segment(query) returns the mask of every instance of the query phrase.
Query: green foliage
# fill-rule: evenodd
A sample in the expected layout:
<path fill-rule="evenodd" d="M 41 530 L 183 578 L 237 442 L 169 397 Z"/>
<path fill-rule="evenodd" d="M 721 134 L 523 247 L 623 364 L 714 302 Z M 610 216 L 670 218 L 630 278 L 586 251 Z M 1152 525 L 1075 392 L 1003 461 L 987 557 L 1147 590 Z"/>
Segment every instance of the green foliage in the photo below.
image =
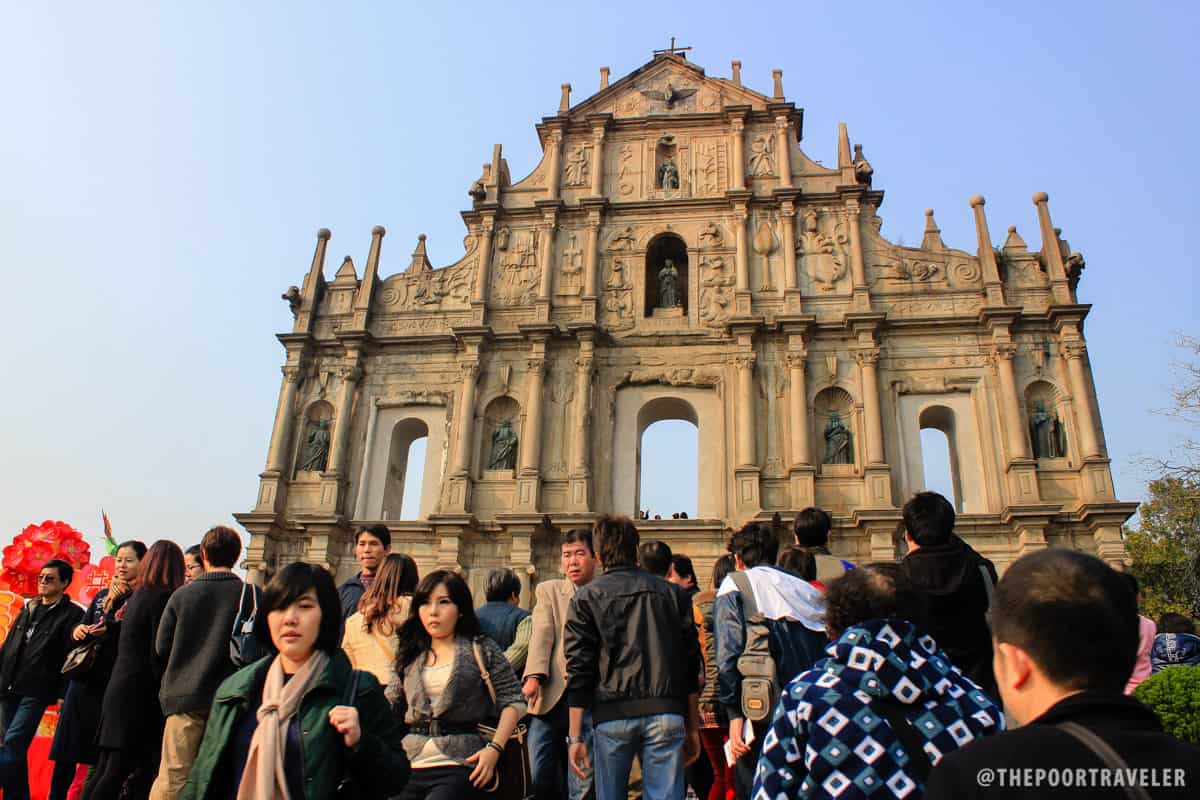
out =
<path fill-rule="evenodd" d="M 1195 744 L 1200 744 L 1200 667 L 1186 666 L 1173 666 L 1165 669 L 1145 680 L 1134 690 L 1134 697 L 1155 712 L 1162 722 L 1165 731 L 1178 739 Z"/>
<path fill-rule="evenodd" d="M 1195 616 L 1200 615 L 1200 482 L 1174 477 L 1166 477 L 1151 482 L 1148 487 L 1149 498 L 1140 508 L 1139 530 L 1127 533 L 1126 545 L 1132 560 L 1131 572 L 1138 578 L 1142 597 L 1141 613 L 1156 621 L 1164 612 L 1175 612 Z"/>
<path fill-rule="evenodd" d="M 999 276 L 1002 282 L 1007 281 L 1010 262 L 1009 256 L 1003 249 L 994 247 L 994 256 Z"/>

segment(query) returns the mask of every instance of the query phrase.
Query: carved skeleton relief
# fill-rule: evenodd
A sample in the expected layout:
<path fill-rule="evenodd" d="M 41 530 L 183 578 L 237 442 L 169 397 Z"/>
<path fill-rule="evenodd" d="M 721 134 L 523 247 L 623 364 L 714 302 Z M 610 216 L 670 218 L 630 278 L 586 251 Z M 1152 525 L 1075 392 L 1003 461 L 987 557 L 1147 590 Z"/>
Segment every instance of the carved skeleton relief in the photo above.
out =
<path fill-rule="evenodd" d="M 822 292 L 834 292 L 837 283 L 847 274 L 847 260 L 845 250 L 845 237 L 839 225 L 834 238 L 820 232 L 818 213 L 814 209 L 809 209 L 804 212 L 802 229 L 797 244 L 797 253 L 802 259 L 804 272 L 810 277 L 815 287 Z"/>

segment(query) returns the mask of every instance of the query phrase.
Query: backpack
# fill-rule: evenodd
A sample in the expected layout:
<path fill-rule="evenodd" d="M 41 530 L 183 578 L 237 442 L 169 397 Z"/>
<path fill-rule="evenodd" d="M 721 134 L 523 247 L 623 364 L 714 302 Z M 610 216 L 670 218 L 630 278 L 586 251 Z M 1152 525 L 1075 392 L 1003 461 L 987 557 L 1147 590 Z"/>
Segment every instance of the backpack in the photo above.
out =
<path fill-rule="evenodd" d="M 244 582 L 240 596 L 238 609 L 230 635 L 229 650 L 230 659 L 234 666 L 239 669 L 268 655 L 268 651 L 256 637 L 254 631 L 258 608 L 258 593 L 252 585 Z M 249 590 L 252 606 L 248 614 L 244 614 L 247 589 Z"/>
<path fill-rule="evenodd" d="M 742 677 L 741 702 L 742 711 L 747 720 L 762 721 L 769 718 L 779 698 L 779 684 L 776 665 L 770 652 L 769 641 L 770 633 L 764 618 L 758 610 L 751 584 L 744 571 L 729 573 L 742 598 L 745 621 L 745 641 L 743 651 L 737 661 L 737 668 Z"/>

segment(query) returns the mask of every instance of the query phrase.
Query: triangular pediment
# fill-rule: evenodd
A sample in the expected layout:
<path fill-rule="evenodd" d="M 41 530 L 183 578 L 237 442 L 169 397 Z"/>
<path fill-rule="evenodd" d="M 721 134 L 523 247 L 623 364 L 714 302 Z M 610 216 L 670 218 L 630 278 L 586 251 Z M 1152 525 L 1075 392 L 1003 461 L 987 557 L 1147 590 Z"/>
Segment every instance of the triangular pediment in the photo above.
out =
<path fill-rule="evenodd" d="M 756 109 L 765 109 L 771 101 L 767 96 L 725 79 L 706 76 L 704 69 L 679 56 L 666 54 L 658 57 L 571 108 L 567 114 L 573 121 L 582 121 L 591 114 L 608 113 L 617 118 L 631 118 L 664 115 L 698 113 L 718 113 L 727 106 L 748 105 Z"/>

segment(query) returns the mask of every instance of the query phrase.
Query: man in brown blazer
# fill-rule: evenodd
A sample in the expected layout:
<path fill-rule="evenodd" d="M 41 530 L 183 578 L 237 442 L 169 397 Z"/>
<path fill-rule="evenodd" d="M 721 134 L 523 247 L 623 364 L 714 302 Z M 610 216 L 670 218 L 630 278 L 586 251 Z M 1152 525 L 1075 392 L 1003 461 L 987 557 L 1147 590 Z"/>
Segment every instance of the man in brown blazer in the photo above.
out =
<path fill-rule="evenodd" d="M 541 582 L 536 586 L 531 638 L 525 667 L 523 691 L 529 707 L 529 758 L 536 797 L 540 800 L 568 797 L 572 800 L 581 800 L 588 795 L 591 781 L 580 778 L 567 768 L 568 710 L 566 700 L 566 660 L 564 650 L 564 629 L 568 608 L 577 588 L 591 582 L 597 565 L 593 549 L 591 530 L 574 528 L 564 536 L 561 554 L 561 571 L 567 577 Z M 590 725 L 584 736 L 590 738 Z"/>

